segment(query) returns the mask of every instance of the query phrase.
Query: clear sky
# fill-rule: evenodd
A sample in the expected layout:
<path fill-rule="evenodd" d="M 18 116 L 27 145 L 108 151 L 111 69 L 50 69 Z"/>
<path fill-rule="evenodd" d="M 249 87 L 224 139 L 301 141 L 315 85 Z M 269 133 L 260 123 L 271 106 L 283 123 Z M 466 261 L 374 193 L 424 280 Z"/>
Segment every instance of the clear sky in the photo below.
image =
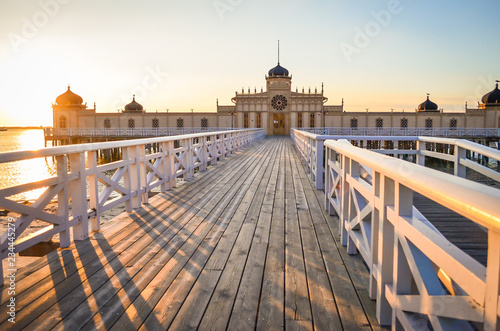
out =
<path fill-rule="evenodd" d="M 347 111 L 369 111 L 412 110 L 430 93 L 431 99 L 446 111 L 462 111 L 466 100 L 473 107 L 482 95 L 494 88 L 494 81 L 500 78 L 500 60 L 499 24 L 500 0 L 463 1 L 427 0 L 323 0 L 176 0 L 1 0 L 0 8 L 0 125 L 52 125 L 51 103 L 67 89 L 67 84 L 91 106 L 96 102 L 98 112 L 116 111 L 129 102 L 134 94 L 147 111 L 215 111 L 217 97 L 220 104 L 231 104 L 230 98 L 238 91 L 264 87 L 266 72 L 277 64 L 277 39 L 281 44 L 281 63 L 293 76 L 291 88 L 320 89 L 322 82 L 330 104 L 340 104 L 343 97 Z"/>

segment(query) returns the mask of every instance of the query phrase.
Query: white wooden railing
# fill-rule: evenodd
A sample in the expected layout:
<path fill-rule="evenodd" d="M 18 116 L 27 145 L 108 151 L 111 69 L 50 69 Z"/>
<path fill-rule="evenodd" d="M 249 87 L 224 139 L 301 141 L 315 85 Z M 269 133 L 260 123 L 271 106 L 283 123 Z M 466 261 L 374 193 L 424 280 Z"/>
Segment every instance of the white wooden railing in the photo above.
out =
<path fill-rule="evenodd" d="M 338 136 L 342 135 L 357 136 L 421 136 L 444 137 L 474 137 L 478 138 L 493 137 L 500 137 L 500 128 L 438 128 L 396 128 L 398 127 L 384 128 L 365 127 L 353 128 L 321 127 L 319 128 L 295 128 L 300 130 L 322 135 L 329 135 Z"/>
<path fill-rule="evenodd" d="M 220 128 L 208 127 L 204 128 L 200 127 L 184 128 L 167 127 L 159 128 L 146 127 L 142 128 L 64 128 L 66 129 L 58 128 L 44 128 L 44 134 L 47 139 L 58 137 L 123 137 L 168 136 L 186 134 L 209 132 L 221 131 L 236 130 L 231 128 Z"/>
<path fill-rule="evenodd" d="M 500 311 L 499 297 L 500 273 L 500 190 L 379 153 L 352 146 L 349 141 L 340 139 L 324 141 L 326 157 L 325 206 L 330 213 L 338 215 L 342 242 L 351 254 L 359 253 L 367 264 L 370 275 L 370 297 L 376 300 L 376 315 L 382 325 L 392 325 L 392 330 L 429 330 L 429 325 L 436 330 L 474 330 L 470 323 L 478 323 L 474 326 L 486 330 L 498 330 Z M 487 268 L 453 245 L 431 226 L 425 218 L 413 205 L 413 193 L 418 193 L 485 227 L 488 231 L 488 254 Z M 466 149 L 476 148 L 460 141 L 458 147 Z M 458 162 L 465 167 L 469 165 L 462 159 Z M 436 142 L 435 138 L 426 140 Z"/>
<path fill-rule="evenodd" d="M 345 139 L 359 142 L 363 142 L 365 147 L 368 141 L 379 141 L 381 142 L 390 141 L 394 143 L 394 149 L 380 149 L 372 150 L 383 154 L 400 155 L 416 155 L 416 160 L 417 164 L 424 165 L 426 156 L 453 162 L 455 170 L 455 175 L 465 178 L 467 167 L 497 181 L 500 181 L 500 174 L 499 172 L 471 160 L 467 159 L 467 153 L 472 154 L 481 155 L 500 162 L 500 151 L 477 143 L 462 139 L 456 139 L 432 137 L 406 136 L 408 137 L 394 136 L 338 136 L 320 135 L 296 129 L 292 129 L 291 137 L 312 178 L 316 183 L 316 189 L 323 189 L 324 166 L 323 145 L 325 140 L 332 139 Z M 416 142 L 416 149 L 397 149 L 398 141 L 409 141 Z M 441 144 L 441 151 L 430 150 L 437 146 L 434 144 Z"/>
<path fill-rule="evenodd" d="M 54 157 L 57 165 L 57 175 L 42 180 L 0 189 L 0 207 L 22 215 L 14 222 L 9 222 L 9 226 L 0 239 L 0 260 L 10 257 L 13 252 L 19 252 L 36 244 L 51 238 L 54 234 L 60 234 L 60 247 L 69 247 L 71 243 L 70 229 L 72 229 L 74 241 L 88 238 L 90 221 L 90 231 L 100 230 L 100 214 L 125 202 L 127 211 L 140 207 L 142 203 L 148 203 L 148 192 L 157 187 L 164 191 L 174 187 L 176 178 L 182 176 L 190 179 L 196 169 L 201 171 L 230 155 L 243 146 L 265 136 L 265 129 L 246 129 L 239 130 L 192 134 L 157 138 L 150 138 L 99 143 L 71 145 L 28 151 L 19 151 L 0 153 L 0 163 L 5 163 L 43 157 Z M 98 151 L 113 148 L 122 148 L 122 160 L 101 165 L 97 164 Z M 27 205 L 10 200 L 10 196 L 41 188 L 46 189 L 33 204 Z M 52 224 L 37 232 L 21 238 L 22 234 L 35 219 Z M 55 198 L 57 198 L 57 210 L 54 215 L 43 210 Z M 159 144 L 159 152 L 146 154 L 146 145 Z M 99 184 L 104 185 L 104 190 L 97 189 Z M 112 192 L 118 193 L 116 197 L 110 198 Z M 0 271 L 3 276 L 2 264 L 0 264 Z"/>

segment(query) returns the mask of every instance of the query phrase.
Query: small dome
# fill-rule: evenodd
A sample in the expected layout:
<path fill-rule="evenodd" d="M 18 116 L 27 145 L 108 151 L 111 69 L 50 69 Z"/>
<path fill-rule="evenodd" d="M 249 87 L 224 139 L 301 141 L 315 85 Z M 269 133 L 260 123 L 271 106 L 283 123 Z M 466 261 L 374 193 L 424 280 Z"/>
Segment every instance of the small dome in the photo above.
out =
<path fill-rule="evenodd" d="M 141 111 L 143 110 L 143 106 L 135 101 L 135 96 L 134 94 L 132 102 L 126 105 L 125 107 L 125 111 Z"/>
<path fill-rule="evenodd" d="M 500 103 L 500 91 L 498 87 L 498 83 L 497 82 L 495 89 L 488 93 L 483 96 L 481 100 L 484 104 Z"/>
<path fill-rule="evenodd" d="M 437 111 L 438 109 L 438 105 L 435 103 L 429 100 L 429 95 L 427 95 L 427 97 L 426 101 L 425 101 L 418 106 L 418 110 L 421 111 Z"/>
<path fill-rule="evenodd" d="M 278 61 L 278 65 L 275 67 L 269 70 L 268 75 L 269 76 L 287 76 L 289 75 L 289 71 L 285 68 L 281 66 L 280 65 Z"/>
<path fill-rule="evenodd" d="M 60 95 L 56 98 L 56 104 L 59 105 L 67 106 L 72 105 L 81 105 L 83 102 L 83 98 L 78 95 L 74 93 L 70 90 L 70 86 L 68 84 L 68 88 L 66 92 Z"/>

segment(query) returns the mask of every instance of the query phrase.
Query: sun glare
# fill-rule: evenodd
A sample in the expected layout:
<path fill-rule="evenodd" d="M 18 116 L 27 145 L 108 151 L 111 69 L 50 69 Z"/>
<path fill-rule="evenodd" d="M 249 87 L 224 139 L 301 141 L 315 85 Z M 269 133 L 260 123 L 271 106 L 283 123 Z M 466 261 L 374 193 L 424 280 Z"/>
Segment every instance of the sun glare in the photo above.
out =
<path fill-rule="evenodd" d="M 65 91 L 65 87 L 68 81 L 65 61 L 44 52 L 38 53 L 27 52 L 9 61 L 10 65 L 3 68 L 6 70 L 3 74 L 12 79 L 0 81 L 1 90 L 7 93 L 10 96 L 0 101 L 0 112 L 2 120 L 0 125 L 31 126 L 52 125 L 52 114 L 51 105 L 57 96 Z"/>

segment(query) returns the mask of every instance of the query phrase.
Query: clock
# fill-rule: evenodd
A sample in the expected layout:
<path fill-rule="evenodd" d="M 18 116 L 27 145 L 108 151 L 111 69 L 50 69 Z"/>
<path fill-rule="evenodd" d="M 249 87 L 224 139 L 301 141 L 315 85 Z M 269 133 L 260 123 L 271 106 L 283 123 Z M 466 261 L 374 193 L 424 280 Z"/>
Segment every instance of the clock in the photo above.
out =
<path fill-rule="evenodd" d="M 281 95 L 276 95 L 272 98 L 271 103 L 272 107 L 276 110 L 284 110 L 287 106 L 287 100 L 285 96 Z"/>

